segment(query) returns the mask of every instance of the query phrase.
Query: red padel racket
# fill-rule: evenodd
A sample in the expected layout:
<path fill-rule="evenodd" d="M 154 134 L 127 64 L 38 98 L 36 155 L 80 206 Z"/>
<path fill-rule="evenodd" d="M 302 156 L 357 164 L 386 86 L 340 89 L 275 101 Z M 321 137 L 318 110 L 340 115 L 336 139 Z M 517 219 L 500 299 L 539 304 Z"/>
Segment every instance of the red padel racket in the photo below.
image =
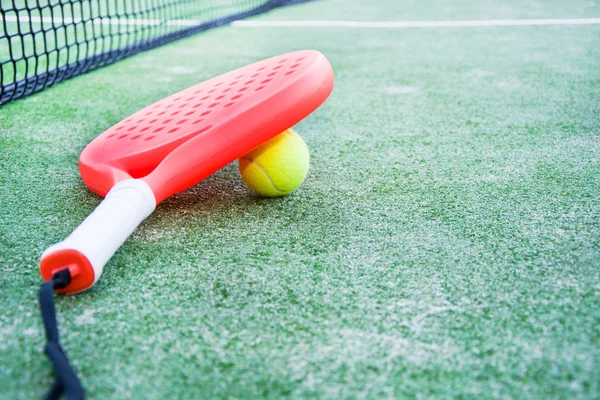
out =
<path fill-rule="evenodd" d="M 334 81 L 332 68 L 326 58 L 317 51 L 307 50 L 289 53 L 258 62 L 216 77 L 175 94 L 145 108 L 107 130 L 88 145 L 81 154 L 79 164 L 83 180 L 90 189 L 105 198 L 92 214 L 65 240 L 48 248 L 41 256 L 40 269 L 44 281 L 50 280 L 55 272 L 68 268 L 71 274 L 71 282 L 58 292 L 75 293 L 89 288 L 98 280 L 107 261 L 141 222 L 166 198 L 197 183 L 209 175 L 302 120 L 324 102 L 332 90 Z"/>

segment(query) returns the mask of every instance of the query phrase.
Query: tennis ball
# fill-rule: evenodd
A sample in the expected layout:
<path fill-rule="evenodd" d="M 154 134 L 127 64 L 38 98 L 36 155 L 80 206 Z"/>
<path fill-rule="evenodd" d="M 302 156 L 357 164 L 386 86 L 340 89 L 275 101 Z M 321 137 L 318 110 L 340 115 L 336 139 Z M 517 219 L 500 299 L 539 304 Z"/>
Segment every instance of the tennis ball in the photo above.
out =
<path fill-rule="evenodd" d="M 306 177 L 309 167 L 309 151 L 303 139 L 290 128 L 242 157 L 238 160 L 240 173 L 246 185 L 261 195 L 270 197 L 286 195 L 298 188 Z"/>

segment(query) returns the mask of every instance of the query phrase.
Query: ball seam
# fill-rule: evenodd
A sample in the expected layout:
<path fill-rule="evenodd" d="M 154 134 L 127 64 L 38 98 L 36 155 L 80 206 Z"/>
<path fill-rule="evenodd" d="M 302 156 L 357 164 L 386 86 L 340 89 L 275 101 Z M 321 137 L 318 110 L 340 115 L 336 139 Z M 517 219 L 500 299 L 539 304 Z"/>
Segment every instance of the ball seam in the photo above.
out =
<path fill-rule="evenodd" d="M 286 194 L 287 192 L 281 190 L 276 186 L 271 178 L 262 166 L 251 159 L 247 157 L 243 157 L 240 159 L 248 160 L 252 164 L 258 167 L 263 173 L 276 191 L 280 193 Z"/>

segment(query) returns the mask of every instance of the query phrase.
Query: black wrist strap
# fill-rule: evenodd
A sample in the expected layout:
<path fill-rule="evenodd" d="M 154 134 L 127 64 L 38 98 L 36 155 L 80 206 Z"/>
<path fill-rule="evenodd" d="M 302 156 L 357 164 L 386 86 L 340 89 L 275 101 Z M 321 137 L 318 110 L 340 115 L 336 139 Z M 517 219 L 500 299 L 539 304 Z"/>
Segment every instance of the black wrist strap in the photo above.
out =
<path fill-rule="evenodd" d="M 46 335 L 47 342 L 45 346 L 45 352 L 52 363 L 58 376 L 53 385 L 46 395 L 45 400 L 55 400 L 60 398 L 62 394 L 66 392 L 67 400 L 77 400 L 84 399 L 84 393 L 79 379 L 70 364 L 60 344 L 55 309 L 53 294 L 54 289 L 58 289 L 66 287 L 71 281 L 71 276 L 68 269 L 64 269 L 54 274 L 49 281 L 41 285 L 39 292 L 39 301 L 41 313 Z"/>

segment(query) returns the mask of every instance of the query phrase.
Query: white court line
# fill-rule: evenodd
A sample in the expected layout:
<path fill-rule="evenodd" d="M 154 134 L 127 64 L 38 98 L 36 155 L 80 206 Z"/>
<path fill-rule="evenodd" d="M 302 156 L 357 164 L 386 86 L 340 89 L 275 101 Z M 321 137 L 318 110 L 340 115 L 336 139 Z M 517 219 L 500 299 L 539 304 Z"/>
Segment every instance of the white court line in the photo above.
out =
<path fill-rule="evenodd" d="M 324 20 L 290 21 L 264 21 L 242 20 L 231 22 L 234 27 L 256 27 L 260 28 L 277 27 L 298 27 L 359 28 L 422 28 L 467 27 L 519 26 L 554 25 L 589 25 L 600 24 L 600 18 L 584 18 L 580 19 L 557 19 L 483 20 L 447 21 L 342 21 Z M 153 26 L 161 25 L 176 26 L 196 26 L 201 24 L 205 21 L 191 20 L 130 19 L 120 18 L 108 18 L 104 17 L 85 21 L 97 25 L 120 25 Z M 82 18 L 25 16 L 7 16 L 3 19 L 8 22 L 25 22 L 67 24 L 83 22 Z"/>
<path fill-rule="evenodd" d="M 505 26 L 524 26 L 547 25 L 587 25 L 600 24 L 600 18 L 584 18 L 582 19 L 529 19 L 515 20 L 511 19 L 505 20 L 476 20 L 454 21 L 337 21 L 333 20 L 293 21 L 260 21 L 246 20 L 234 21 L 231 25 L 239 27 L 258 27 L 262 28 L 277 27 L 319 27 L 336 28 L 340 27 L 345 28 L 423 28 L 456 27 L 482 27 Z"/>

